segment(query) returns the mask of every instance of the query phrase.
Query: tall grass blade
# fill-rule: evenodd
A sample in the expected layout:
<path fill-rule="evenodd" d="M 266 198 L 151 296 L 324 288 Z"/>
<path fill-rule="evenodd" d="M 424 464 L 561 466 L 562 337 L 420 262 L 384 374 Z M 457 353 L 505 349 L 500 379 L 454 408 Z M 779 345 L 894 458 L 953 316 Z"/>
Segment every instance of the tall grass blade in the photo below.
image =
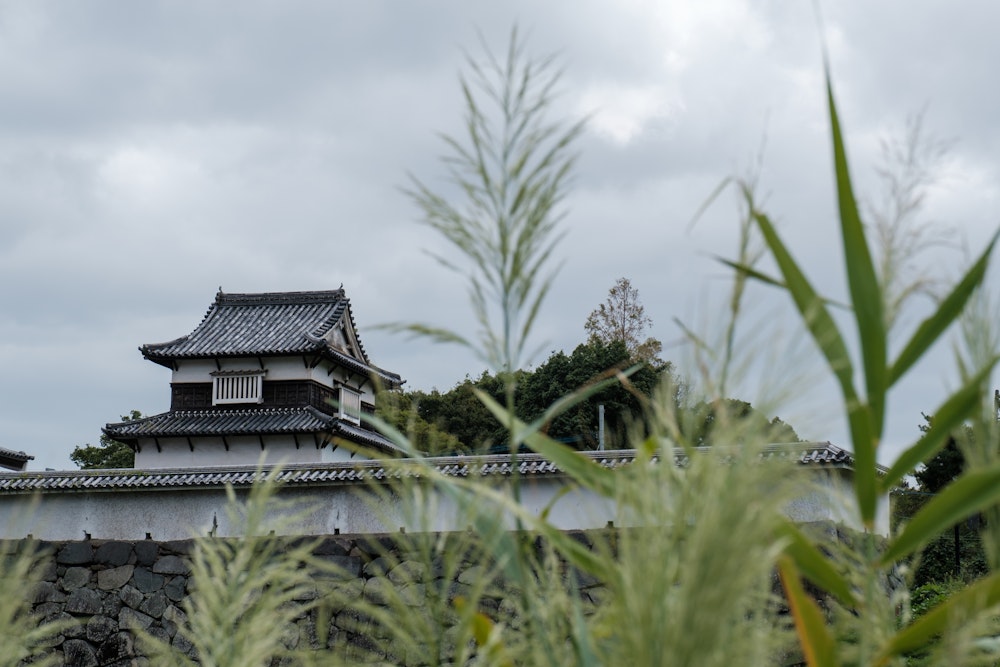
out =
<path fill-rule="evenodd" d="M 770 276 L 746 264 L 719 257 L 714 258 L 721 263 L 736 271 L 765 284 L 782 289 L 787 290 L 787 285 L 779 279 Z M 824 304 L 830 306 L 850 310 L 850 306 L 828 298 L 821 297 Z"/>
<path fill-rule="evenodd" d="M 789 541 L 783 552 L 791 558 L 800 573 L 813 583 L 834 596 L 847 608 L 855 608 L 858 603 L 849 583 L 833 566 L 828 558 L 789 520 L 780 528 L 780 534 Z"/>
<path fill-rule="evenodd" d="M 882 292 L 875 269 L 853 191 L 846 154 L 830 77 L 827 70 L 826 83 L 834 157 L 841 231 L 844 246 L 845 266 L 861 346 L 868 403 L 870 407 L 874 440 L 870 446 L 875 447 L 883 429 L 885 396 L 888 385 L 886 329 L 883 312 Z M 869 443 L 856 443 L 856 447 L 868 448 Z"/>
<path fill-rule="evenodd" d="M 958 614 L 963 618 L 973 617 L 1000 603 L 1000 573 L 995 573 L 968 586 L 938 605 L 892 637 L 889 643 L 885 646 L 876 663 L 877 666 L 888 665 L 894 657 L 920 649 L 932 642 L 946 630 L 954 617 Z"/>
<path fill-rule="evenodd" d="M 906 475 L 914 471 L 918 466 L 933 457 L 946 443 L 951 433 L 960 428 L 965 421 L 980 406 L 981 400 L 982 384 L 989 376 L 996 361 L 992 365 L 982 369 L 932 413 L 934 418 L 928 429 L 918 441 L 900 455 L 881 481 L 882 491 L 888 491 Z"/>
<path fill-rule="evenodd" d="M 615 478 L 611 470 L 606 469 L 567 446 L 556 441 L 539 432 L 540 424 L 529 426 L 512 415 L 491 397 L 477 388 L 473 390 L 479 399 L 502 424 L 512 424 L 514 429 L 512 436 L 516 442 L 523 442 L 553 463 L 582 486 L 605 496 L 614 497 L 615 491 Z"/>
<path fill-rule="evenodd" d="M 837 667 L 840 661 L 837 660 L 834 641 L 828 630 L 822 613 L 815 601 L 806 594 L 801 584 L 798 573 L 790 557 L 783 556 L 779 558 L 778 568 L 782 584 L 785 591 L 806 662 L 811 667 Z"/>
<path fill-rule="evenodd" d="M 826 308 L 822 299 L 809 282 L 781 240 L 768 216 L 751 208 L 751 213 L 784 277 L 787 288 L 809 332 L 826 359 L 840 386 L 851 432 L 856 463 L 855 472 L 855 490 L 863 523 L 869 528 L 873 526 L 877 502 L 877 489 L 875 445 L 876 440 L 869 408 L 857 396 L 853 383 L 853 368 L 847 348 L 834 320 Z"/>
<path fill-rule="evenodd" d="M 984 279 L 988 265 L 989 258 L 1000 234 L 999 230 L 993 237 L 987 247 L 975 263 L 950 293 L 938 306 L 934 313 L 923 321 L 891 367 L 889 379 L 890 386 L 898 381 L 940 336 L 961 314 L 969 298 Z"/>
<path fill-rule="evenodd" d="M 924 545 L 940 533 L 962 520 L 1000 501 L 1000 463 L 985 469 L 967 471 L 926 504 L 906 525 L 902 532 L 890 543 L 880 560 L 882 565 L 889 565 L 906 557 Z"/>

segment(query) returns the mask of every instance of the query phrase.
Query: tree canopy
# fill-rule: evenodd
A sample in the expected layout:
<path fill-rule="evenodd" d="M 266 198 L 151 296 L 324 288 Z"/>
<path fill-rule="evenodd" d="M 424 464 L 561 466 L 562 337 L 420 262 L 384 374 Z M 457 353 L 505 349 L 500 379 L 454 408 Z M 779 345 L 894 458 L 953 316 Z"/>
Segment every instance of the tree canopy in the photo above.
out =
<path fill-rule="evenodd" d="M 89 444 L 75 447 L 70 455 L 70 459 L 81 469 L 133 468 L 135 452 L 126 444 L 112 439 L 103 433 L 100 437 L 98 446 L 93 446 Z M 133 409 L 129 414 L 121 416 L 122 421 L 135 421 L 143 417 L 140 411 Z"/>
<path fill-rule="evenodd" d="M 621 276 L 610 289 L 606 301 L 598 306 L 587 318 L 584 327 L 591 340 L 595 340 L 608 344 L 619 341 L 624 343 L 631 359 L 649 361 L 655 364 L 662 363 L 658 356 L 662 350 L 662 342 L 652 337 L 644 338 L 647 328 L 652 325 L 652 319 L 645 314 L 645 310 L 639 298 L 638 289 L 633 287 L 629 279 Z"/>

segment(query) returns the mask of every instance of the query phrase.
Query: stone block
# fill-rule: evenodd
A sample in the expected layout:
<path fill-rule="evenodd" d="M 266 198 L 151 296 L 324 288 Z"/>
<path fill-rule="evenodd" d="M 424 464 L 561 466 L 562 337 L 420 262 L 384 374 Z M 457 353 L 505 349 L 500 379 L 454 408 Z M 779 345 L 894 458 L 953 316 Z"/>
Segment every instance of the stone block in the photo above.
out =
<path fill-rule="evenodd" d="M 152 571 L 157 574 L 180 575 L 185 575 L 190 572 L 190 568 L 188 564 L 178 556 L 172 555 L 167 555 L 158 559 L 153 566 Z"/>
<path fill-rule="evenodd" d="M 135 656 L 134 646 L 132 635 L 127 632 L 117 632 L 106 639 L 101 645 L 98 651 L 97 656 L 101 665 L 108 665 L 129 664 L 131 658 Z"/>
<path fill-rule="evenodd" d="M 86 636 L 88 640 L 97 644 L 101 644 L 114 633 L 118 631 L 118 624 L 116 620 L 104 615 L 98 615 L 90 618 L 87 623 L 86 628 Z"/>
<path fill-rule="evenodd" d="M 78 615 L 95 615 L 100 613 L 102 609 L 102 600 L 100 594 L 96 591 L 85 588 L 80 588 L 72 592 L 69 596 L 65 605 L 65 611 L 71 614 Z"/>
<path fill-rule="evenodd" d="M 84 541 L 79 542 L 70 542 L 65 544 L 57 553 L 56 558 L 56 563 L 64 565 L 73 565 L 90 564 L 93 560 L 93 548 L 90 542 Z"/>
<path fill-rule="evenodd" d="M 330 568 L 320 570 L 319 575 L 327 578 L 343 579 L 358 577 L 362 569 L 362 563 L 361 558 L 345 556 L 321 556 L 317 558 L 326 563 L 330 564 Z"/>
<path fill-rule="evenodd" d="M 165 581 L 165 577 L 161 574 L 155 573 L 144 567 L 138 567 L 134 569 L 132 580 L 134 585 L 141 593 L 151 593 L 161 589 L 164 585 Z"/>
<path fill-rule="evenodd" d="M 148 567 L 155 562 L 159 555 L 159 548 L 156 542 L 149 540 L 134 542 L 133 548 L 136 558 L 136 565 Z"/>
<path fill-rule="evenodd" d="M 182 556 L 187 556 L 194 550 L 195 541 L 191 539 L 186 539 L 184 540 L 177 540 L 166 542 L 160 544 L 161 551 L 170 554 Z"/>
<path fill-rule="evenodd" d="M 395 562 L 384 557 L 378 557 L 364 565 L 364 567 L 362 571 L 365 577 L 374 577 L 387 574 L 396 564 Z"/>
<path fill-rule="evenodd" d="M 85 637 L 86 631 L 86 625 L 83 619 L 77 618 L 63 612 L 45 618 L 45 622 L 50 623 L 56 622 L 64 624 L 62 634 L 68 638 L 81 638 Z"/>
<path fill-rule="evenodd" d="M 62 646 L 63 656 L 63 664 L 75 667 L 96 667 L 101 664 L 93 647 L 86 641 L 78 639 L 69 639 L 64 642 Z"/>
<path fill-rule="evenodd" d="M 161 591 L 157 591 L 149 596 L 139 607 L 140 611 L 154 618 L 161 618 L 167 606 L 167 600 L 165 594 Z"/>
<path fill-rule="evenodd" d="M 66 594 L 61 591 L 55 583 L 46 581 L 42 581 L 34 585 L 30 599 L 33 604 L 37 604 L 45 602 L 64 602 L 67 598 Z"/>
<path fill-rule="evenodd" d="M 97 548 L 94 557 L 95 562 L 116 567 L 124 565 L 128 563 L 133 553 L 133 547 L 131 543 L 116 541 L 110 541 L 104 543 Z"/>
<path fill-rule="evenodd" d="M 116 618 L 122 607 L 123 603 L 120 597 L 120 590 L 118 595 L 111 593 L 104 598 L 101 614 L 112 618 Z"/>
<path fill-rule="evenodd" d="M 178 633 L 172 638 L 171 645 L 186 655 L 191 657 L 195 657 L 197 653 L 195 646 L 182 634 Z"/>
<path fill-rule="evenodd" d="M 131 608 L 136 609 L 141 605 L 145 597 L 139 590 L 132 586 L 126 585 L 119 591 L 118 598 L 126 605 Z"/>
<path fill-rule="evenodd" d="M 163 589 L 167 597 L 174 602 L 179 602 L 185 597 L 187 584 L 187 578 L 183 576 L 175 576 L 168 581 Z"/>
<path fill-rule="evenodd" d="M 79 588 L 86 586 L 90 581 L 92 574 L 90 568 L 75 566 L 73 567 L 68 567 L 62 578 L 62 586 L 65 591 L 70 592 Z"/>
<path fill-rule="evenodd" d="M 134 627 L 140 627 L 145 629 L 151 626 L 154 619 L 150 616 L 132 609 L 128 607 L 124 607 L 120 612 L 118 618 L 119 628 L 124 629 L 130 629 Z"/>
<path fill-rule="evenodd" d="M 33 611 L 34 615 L 42 618 L 57 614 L 64 610 L 64 604 L 55 602 L 45 602 L 34 606 Z"/>
<path fill-rule="evenodd" d="M 40 565 L 40 569 L 38 575 L 39 581 L 54 582 L 57 580 L 57 564 L 52 560 L 47 560 Z"/>
<path fill-rule="evenodd" d="M 114 568 L 103 570 L 98 572 L 98 587 L 103 590 L 113 590 L 118 589 L 125 585 L 132 577 L 135 569 L 133 565 L 127 564 Z"/>
<path fill-rule="evenodd" d="M 321 541 L 313 551 L 314 555 L 319 556 L 347 556 L 352 546 L 351 541 L 333 537 L 327 537 Z"/>
<path fill-rule="evenodd" d="M 408 560 L 400 563 L 391 569 L 388 574 L 389 580 L 396 584 L 409 583 L 413 582 L 416 583 L 424 582 L 427 576 L 428 570 L 427 566 L 421 562 L 412 560 Z"/>

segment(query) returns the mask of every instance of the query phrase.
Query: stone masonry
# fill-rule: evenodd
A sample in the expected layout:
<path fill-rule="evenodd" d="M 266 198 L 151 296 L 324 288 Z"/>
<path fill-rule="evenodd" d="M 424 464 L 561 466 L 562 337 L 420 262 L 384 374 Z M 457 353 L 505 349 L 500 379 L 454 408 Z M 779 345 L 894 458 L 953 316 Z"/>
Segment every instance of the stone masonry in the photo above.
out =
<path fill-rule="evenodd" d="M 148 541 L 89 541 L 33 543 L 51 554 L 42 566 L 38 582 L 29 593 L 33 612 L 46 621 L 64 621 L 69 626 L 46 645 L 64 665 L 79 667 L 116 667 L 149 665 L 149 661 L 141 656 L 131 629 L 138 625 L 196 659 L 195 650 L 177 630 L 184 620 L 183 602 L 189 591 L 188 557 L 194 543 L 190 540 L 165 542 Z M 438 568 L 417 561 L 393 535 L 329 536 L 320 540 L 314 554 L 335 564 L 343 575 L 336 585 L 376 603 L 385 595 L 384 587 L 393 585 L 410 607 L 421 607 L 424 588 L 443 576 Z M 345 651 L 369 656 L 379 648 L 367 633 L 371 630 L 353 610 L 335 607 L 325 633 L 317 633 L 317 611 L 306 612 L 297 620 L 298 628 L 289 628 L 286 647 Z M 487 569 L 482 562 L 470 556 L 450 581 L 445 583 L 450 595 L 464 595 Z M 601 594 L 596 581 L 582 576 L 574 581 L 583 598 L 594 600 Z M 500 609 L 504 603 L 502 596 L 492 595 L 480 602 Z M 578 540 L 590 545 L 587 532 L 573 532 Z M 382 659 L 392 661 L 394 657 L 382 654 Z M 318 637 L 325 636 L 325 646 Z"/>

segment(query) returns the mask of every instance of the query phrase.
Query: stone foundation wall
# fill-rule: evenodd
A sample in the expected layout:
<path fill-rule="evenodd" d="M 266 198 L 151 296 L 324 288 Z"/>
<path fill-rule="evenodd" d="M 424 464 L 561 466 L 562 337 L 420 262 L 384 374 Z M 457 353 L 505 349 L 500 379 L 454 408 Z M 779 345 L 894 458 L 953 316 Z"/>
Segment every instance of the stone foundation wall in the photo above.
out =
<path fill-rule="evenodd" d="M 63 664 L 83 667 L 141 665 L 150 663 L 139 654 L 131 628 L 138 625 L 195 658 L 193 647 L 178 633 L 178 627 L 186 618 L 181 606 L 190 588 L 188 557 L 194 543 L 190 540 L 167 542 L 146 541 L 32 542 L 49 552 L 30 597 L 34 613 L 47 621 L 66 621 L 69 627 L 47 645 Z M 425 588 L 443 577 L 438 569 L 412 559 L 393 536 L 330 536 L 321 540 L 314 554 L 335 563 L 344 576 L 335 584 L 377 603 L 385 596 L 384 586 L 395 586 L 405 603 L 419 609 L 423 604 Z M 377 647 L 365 632 L 371 630 L 354 610 L 334 608 L 325 632 L 317 632 L 317 612 L 304 613 L 297 621 L 297 627 L 289 628 L 285 642 L 288 648 L 334 649 L 360 655 Z M 456 574 L 455 580 L 444 584 L 450 595 L 464 595 L 483 576 L 485 567 L 471 555 Z M 574 581 L 585 599 L 599 594 L 594 581 L 582 577 Z M 503 595 L 492 595 L 481 601 L 498 609 L 504 604 Z M 591 544 L 587 532 L 572 533 L 584 544 Z M 8 547 L 26 544 L 22 542 L 7 542 Z M 325 635 L 325 647 L 318 638 Z"/>

